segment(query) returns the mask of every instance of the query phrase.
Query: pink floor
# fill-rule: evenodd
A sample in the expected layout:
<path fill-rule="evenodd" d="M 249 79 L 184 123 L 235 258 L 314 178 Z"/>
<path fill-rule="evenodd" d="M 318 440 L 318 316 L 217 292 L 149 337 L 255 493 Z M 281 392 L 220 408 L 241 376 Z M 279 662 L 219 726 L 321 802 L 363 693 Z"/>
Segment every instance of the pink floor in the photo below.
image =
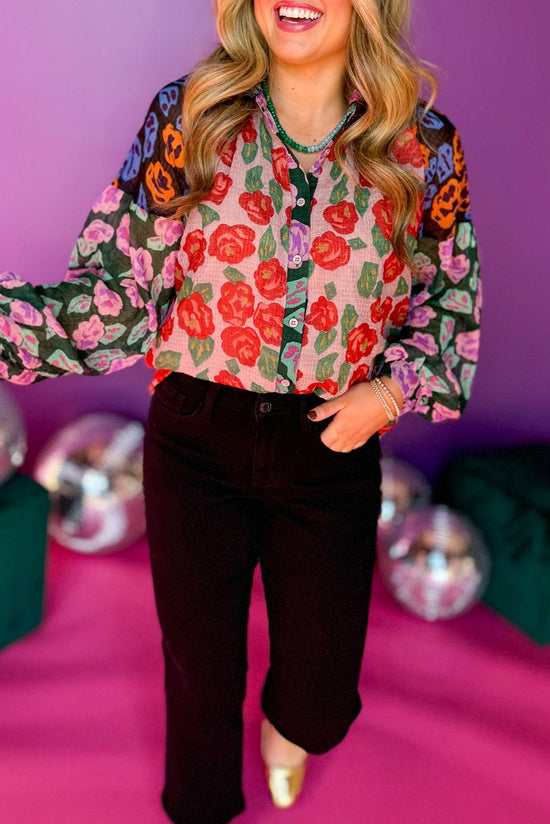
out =
<path fill-rule="evenodd" d="M 550 824 L 550 646 L 540 647 L 482 603 L 460 618 L 431 625 L 404 612 L 385 590 L 376 572 L 360 689 L 364 708 L 343 742 L 327 754 L 311 757 L 302 796 L 291 810 L 274 809 L 267 793 L 258 748 L 261 713 L 258 697 L 268 663 L 267 622 L 260 575 L 257 568 L 250 615 L 248 692 L 245 707 L 245 751 L 244 788 L 248 809 L 234 821 L 245 824 L 467 824 Z M 155 616 L 146 544 L 142 542 L 129 550 L 110 556 L 88 558 L 52 545 L 49 557 L 45 620 L 41 628 L 0 652 L 0 824 L 170 824 L 159 804 L 162 775 L 164 718 L 160 638 Z"/>

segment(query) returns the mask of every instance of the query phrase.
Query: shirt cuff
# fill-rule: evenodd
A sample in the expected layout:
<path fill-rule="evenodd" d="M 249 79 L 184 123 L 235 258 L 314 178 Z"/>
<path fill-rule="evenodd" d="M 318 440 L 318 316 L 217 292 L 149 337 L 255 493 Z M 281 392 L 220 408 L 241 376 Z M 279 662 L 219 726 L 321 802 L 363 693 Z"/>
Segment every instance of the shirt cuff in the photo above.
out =
<path fill-rule="evenodd" d="M 407 350 L 399 344 L 394 344 L 386 349 L 383 354 L 384 360 L 375 368 L 375 376 L 380 377 L 387 376 L 396 382 L 400 388 L 404 399 L 401 415 L 412 411 L 416 408 L 415 395 L 420 383 L 418 371 L 419 365 L 414 361 L 406 360 L 409 356 Z"/>

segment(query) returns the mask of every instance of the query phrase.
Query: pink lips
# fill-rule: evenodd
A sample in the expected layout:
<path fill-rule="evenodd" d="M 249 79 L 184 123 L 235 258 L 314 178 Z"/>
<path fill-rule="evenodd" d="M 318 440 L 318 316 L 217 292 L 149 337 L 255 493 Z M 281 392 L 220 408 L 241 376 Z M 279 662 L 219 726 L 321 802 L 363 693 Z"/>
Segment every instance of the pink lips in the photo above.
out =
<path fill-rule="evenodd" d="M 281 2 L 274 8 L 274 14 L 276 25 L 282 30 L 286 32 L 302 32 L 310 29 L 320 22 L 322 16 L 316 19 L 298 19 L 294 22 L 290 22 L 286 20 L 282 20 L 279 15 L 279 9 L 283 7 L 301 8 L 310 10 L 314 12 L 320 12 L 316 8 L 307 4 L 287 2 Z"/>

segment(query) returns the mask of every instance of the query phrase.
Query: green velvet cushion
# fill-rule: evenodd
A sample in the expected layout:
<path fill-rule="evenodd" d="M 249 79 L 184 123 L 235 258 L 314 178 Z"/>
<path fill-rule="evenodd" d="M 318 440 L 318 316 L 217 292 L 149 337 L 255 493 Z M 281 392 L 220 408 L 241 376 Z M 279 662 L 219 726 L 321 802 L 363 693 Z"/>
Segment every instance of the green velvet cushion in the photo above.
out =
<path fill-rule="evenodd" d="M 47 491 L 33 480 L 21 474 L 16 474 L 0 486 L 0 649 L 38 626 L 42 621 L 49 500 Z"/>
<path fill-rule="evenodd" d="M 454 459 L 447 464 L 436 486 L 434 498 L 466 514 L 479 529 L 490 552 L 492 567 L 490 579 L 482 600 L 543 645 L 550 641 L 550 445 L 537 443 L 468 455 Z"/>

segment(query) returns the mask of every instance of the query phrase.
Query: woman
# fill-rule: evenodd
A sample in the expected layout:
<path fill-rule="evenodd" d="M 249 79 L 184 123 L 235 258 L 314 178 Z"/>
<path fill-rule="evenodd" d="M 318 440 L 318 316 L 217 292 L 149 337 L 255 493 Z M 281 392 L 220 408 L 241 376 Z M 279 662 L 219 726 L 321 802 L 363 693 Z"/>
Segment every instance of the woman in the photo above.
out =
<path fill-rule="evenodd" d="M 20 384 L 67 373 L 104 374 L 130 365 L 143 356 L 156 370 L 145 441 L 144 476 L 148 536 L 165 663 L 167 715 L 166 778 L 162 801 L 171 820 L 180 824 L 224 824 L 245 809 L 241 787 L 242 711 L 246 680 L 246 634 L 252 575 L 260 561 L 270 626 L 270 667 L 263 689 L 261 751 L 274 804 L 290 807 L 300 794 L 308 753 L 325 753 L 341 741 L 362 707 L 357 688 L 366 632 L 380 498 L 379 437 L 405 411 L 436 421 L 459 417 L 467 401 L 476 364 L 481 300 L 475 236 L 470 219 L 467 181 L 460 139 L 451 121 L 419 100 L 422 80 L 435 94 L 435 81 L 401 44 L 409 13 L 407 0 L 218 0 L 216 11 L 221 46 L 188 77 L 164 87 L 153 101 L 119 176 L 96 201 L 77 242 L 63 283 L 33 287 L 8 274 L 0 278 L 0 376 Z"/>

